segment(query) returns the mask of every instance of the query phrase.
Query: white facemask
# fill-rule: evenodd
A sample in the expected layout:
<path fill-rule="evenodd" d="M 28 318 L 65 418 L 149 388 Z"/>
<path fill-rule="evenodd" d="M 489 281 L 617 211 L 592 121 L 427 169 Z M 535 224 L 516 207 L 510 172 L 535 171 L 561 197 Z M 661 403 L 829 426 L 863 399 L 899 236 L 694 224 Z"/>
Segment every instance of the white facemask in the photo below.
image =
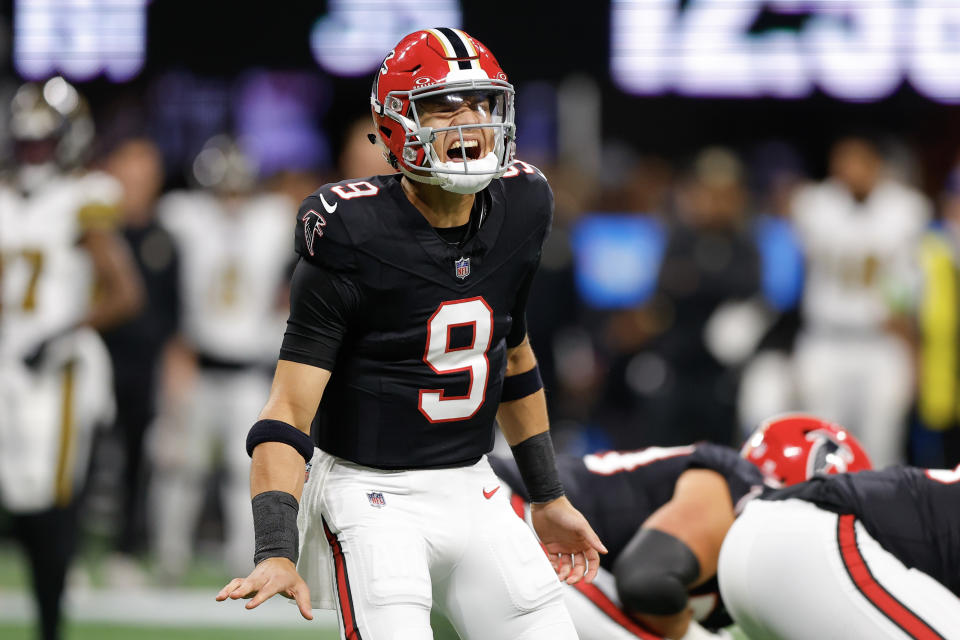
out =
<path fill-rule="evenodd" d="M 492 181 L 499 162 L 498 157 L 493 151 L 482 158 L 475 160 L 466 161 L 466 168 L 470 173 L 463 173 L 464 163 L 455 161 L 439 162 L 433 165 L 440 169 L 451 171 L 451 173 L 440 172 L 434 173 L 438 185 L 445 190 L 460 194 L 473 194 L 482 190 Z"/>

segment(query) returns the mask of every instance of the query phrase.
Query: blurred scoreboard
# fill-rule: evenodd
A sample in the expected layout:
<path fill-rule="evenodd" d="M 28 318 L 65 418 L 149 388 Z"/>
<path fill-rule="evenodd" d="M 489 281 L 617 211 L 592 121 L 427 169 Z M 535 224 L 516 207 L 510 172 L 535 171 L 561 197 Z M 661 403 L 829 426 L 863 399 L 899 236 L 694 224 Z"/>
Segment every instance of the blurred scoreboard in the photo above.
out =
<path fill-rule="evenodd" d="M 590 11 L 578 22 L 577 51 L 606 51 L 607 72 L 614 86 L 628 95 L 803 99 L 819 91 L 841 101 L 880 102 L 906 84 L 933 102 L 960 103 L 960 0 L 612 0 L 607 3 L 581 3 L 581 12 Z M 491 36 L 503 57 L 527 62 L 531 51 L 551 50 L 553 55 L 530 62 L 533 68 L 574 62 L 550 33 L 562 33 L 570 17 L 545 1 L 533 1 L 509 10 L 536 17 L 537 30 L 524 32 L 523 19 L 502 23 L 498 0 L 490 0 L 489 11 L 470 11 L 474 5 L 456 0 L 333 0 L 294 11 L 270 13 L 270 29 L 263 31 L 263 2 L 229 2 L 234 11 L 225 16 L 220 5 L 163 4 L 146 0 L 13 0 L 13 59 L 15 71 L 27 79 L 40 79 L 59 72 L 78 82 L 101 76 L 116 82 L 127 82 L 143 70 L 147 53 L 147 20 L 156 16 L 169 23 L 150 33 L 172 35 L 204 13 L 215 14 L 213 25 L 245 14 L 258 40 L 269 49 L 290 47 L 292 68 L 318 67 L 333 77 L 366 76 L 376 70 L 386 50 L 411 30 L 444 24 Z M 218 40 L 230 35 L 211 29 L 211 48 L 235 47 L 244 39 Z M 295 34 L 300 41 L 291 45 L 278 34 Z M 591 58 L 591 72 L 605 63 Z M 556 54 L 569 56 L 557 62 Z"/>
<path fill-rule="evenodd" d="M 897 91 L 905 81 L 919 93 L 937 102 L 960 102 L 960 1 L 951 0 L 613 0 L 610 8 L 610 73 L 616 85 L 627 93 L 650 96 L 672 93 L 677 95 L 734 98 L 768 97 L 795 99 L 809 97 L 816 89 L 840 100 L 867 102 L 882 100 Z"/>
<path fill-rule="evenodd" d="M 14 0 L 13 59 L 15 70 L 25 79 L 42 80 L 60 72 L 71 80 L 84 81 L 102 75 L 115 82 L 125 82 L 136 76 L 142 69 L 145 58 L 147 7 L 150 0 Z"/>

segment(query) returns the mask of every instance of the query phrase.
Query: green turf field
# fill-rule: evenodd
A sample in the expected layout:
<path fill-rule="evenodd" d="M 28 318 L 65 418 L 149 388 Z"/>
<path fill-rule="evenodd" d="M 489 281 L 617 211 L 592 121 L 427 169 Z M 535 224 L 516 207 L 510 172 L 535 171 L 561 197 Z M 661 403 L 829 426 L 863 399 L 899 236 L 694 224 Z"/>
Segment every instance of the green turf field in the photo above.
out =
<path fill-rule="evenodd" d="M 193 628 L 125 626 L 90 623 L 69 624 L 64 635 L 64 640 L 261 640 L 269 633 L 263 629 L 221 628 Z M 283 629 L 282 640 L 336 640 L 340 637 L 335 630 L 313 630 Z M 7 640 L 36 640 L 31 627 L 0 624 L 0 638 Z"/>
<path fill-rule="evenodd" d="M 68 623 L 63 640 L 262 640 L 266 636 L 273 635 L 270 630 L 262 627 L 253 629 L 230 628 L 192 627 L 188 628 L 168 627 L 133 626 L 87 622 L 83 623 Z M 295 629 L 286 628 L 276 633 L 284 640 L 339 640 L 339 633 L 334 629 Z M 0 623 L 0 637 L 4 640 L 35 640 L 36 636 L 31 626 Z M 435 640 L 457 640 L 458 637 L 444 620 L 435 618 L 432 622 Z"/>
<path fill-rule="evenodd" d="M 318 625 L 314 628 L 292 628 L 288 626 L 273 630 L 269 627 L 260 626 L 253 628 L 241 627 L 189 626 L 179 627 L 173 626 L 139 625 L 86 621 L 68 622 L 63 640 L 262 640 L 266 636 L 274 635 L 283 640 L 338 640 L 337 630 Z M 10 546 L 0 544 L 0 590 L 22 592 L 26 590 L 27 577 L 22 558 L 18 557 Z M 195 562 L 192 571 L 185 577 L 183 586 L 200 587 L 210 590 L 211 596 L 221 586 L 224 579 L 213 563 Z M 31 626 L 24 624 L 0 621 L 0 640 L 35 640 L 36 636 Z M 431 621 L 435 640 L 458 640 L 458 636 L 443 617 L 434 615 Z M 83 557 L 78 562 L 88 567 L 91 583 L 95 586 L 102 586 L 103 579 L 95 558 Z M 750 640 L 735 627 L 731 627 L 731 632 L 735 640 Z"/>
<path fill-rule="evenodd" d="M 92 623 L 70 624 L 63 640 L 262 640 L 265 634 L 264 629 L 238 629 L 184 628 L 169 627 L 159 628 L 132 626 L 104 625 Z M 284 629 L 282 633 L 283 640 L 338 640 L 339 636 L 336 631 Z M 25 626 L 6 625 L 0 624 L 0 638 L 7 640 L 36 640 L 31 629 Z M 444 635 L 442 630 L 435 627 L 435 640 L 455 640 L 458 636 Z M 735 640 L 749 640 L 741 633 L 734 628 L 732 630 Z"/>

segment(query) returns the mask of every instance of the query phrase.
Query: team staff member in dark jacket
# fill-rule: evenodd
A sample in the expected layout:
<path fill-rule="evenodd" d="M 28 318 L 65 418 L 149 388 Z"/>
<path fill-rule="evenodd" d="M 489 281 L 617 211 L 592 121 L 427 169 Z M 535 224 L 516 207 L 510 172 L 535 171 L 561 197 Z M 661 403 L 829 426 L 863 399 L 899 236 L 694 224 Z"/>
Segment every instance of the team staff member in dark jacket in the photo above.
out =
<path fill-rule="evenodd" d="M 172 238 L 155 220 L 155 203 L 163 183 L 162 157 L 155 144 L 147 138 L 133 138 L 122 142 L 109 155 L 105 169 L 123 185 L 121 208 L 123 216 L 122 232 L 144 284 L 145 304 L 139 313 L 121 325 L 102 333 L 113 363 L 117 411 L 115 430 L 124 452 L 121 491 L 121 524 L 116 543 L 117 556 L 111 559 L 111 566 L 129 567 L 133 557 L 145 551 L 146 516 L 144 510 L 149 469 L 144 454 L 144 436 L 155 417 L 159 370 L 163 352 L 176 332 L 180 307 L 179 287 L 179 259 Z"/>

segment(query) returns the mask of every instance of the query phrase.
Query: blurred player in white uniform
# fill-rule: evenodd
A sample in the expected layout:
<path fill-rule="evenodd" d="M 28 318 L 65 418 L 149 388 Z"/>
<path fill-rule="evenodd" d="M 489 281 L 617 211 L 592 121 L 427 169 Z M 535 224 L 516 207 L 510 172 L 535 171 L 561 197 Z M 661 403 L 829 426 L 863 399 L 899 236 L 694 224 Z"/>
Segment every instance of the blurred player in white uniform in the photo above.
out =
<path fill-rule="evenodd" d="M 84 113 L 85 105 L 76 90 L 61 78 L 53 78 L 44 85 L 26 84 L 14 95 L 10 125 L 18 164 L 0 184 L 0 380 L 0 501 L 13 516 L 14 529 L 30 559 L 35 594 L 39 603 L 43 639 L 59 638 L 59 605 L 66 571 L 76 539 L 75 504 L 86 472 L 94 427 L 111 422 L 114 404 L 108 355 L 96 331 L 114 326 L 133 314 L 141 303 L 142 289 L 127 248 L 114 232 L 120 186 L 105 174 L 64 171 L 92 138 L 92 125 Z"/>
<path fill-rule="evenodd" d="M 293 258 L 289 212 L 296 206 L 280 195 L 253 192 L 255 169 L 234 141 L 222 136 L 209 141 L 194 163 L 194 176 L 203 189 L 169 193 L 158 205 L 160 223 L 172 234 L 181 258 L 182 340 L 197 362 L 196 377 L 178 417 L 166 421 L 160 442 L 155 489 L 157 546 L 161 570 L 167 580 L 178 580 L 191 558 L 193 536 L 209 475 L 220 458 L 225 475 L 221 484 L 226 536 L 225 560 L 231 572 L 247 572 L 252 566 L 249 551 L 254 542 L 248 483 L 250 461 L 243 447 L 247 424 L 255 420 L 266 399 L 286 315 L 287 281 Z"/>
<path fill-rule="evenodd" d="M 803 329 L 796 348 L 797 379 L 802 408 L 845 425 L 858 437 L 879 468 L 902 459 L 905 438 L 905 416 L 912 398 L 913 380 L 910 347 L 905 329 L 918 287 L 917 253 L 921 236 L 931 216 L 931 204 L 917 191 L 886 177 L 880 151 L 866 139 L 850 138 L 840 141 L 832 151 L 830 166 L 831 177 L 822 183 L 800 189 L 793 202 L 793 216 L 807 260 L 807 279 L 802 304 Z"/>

